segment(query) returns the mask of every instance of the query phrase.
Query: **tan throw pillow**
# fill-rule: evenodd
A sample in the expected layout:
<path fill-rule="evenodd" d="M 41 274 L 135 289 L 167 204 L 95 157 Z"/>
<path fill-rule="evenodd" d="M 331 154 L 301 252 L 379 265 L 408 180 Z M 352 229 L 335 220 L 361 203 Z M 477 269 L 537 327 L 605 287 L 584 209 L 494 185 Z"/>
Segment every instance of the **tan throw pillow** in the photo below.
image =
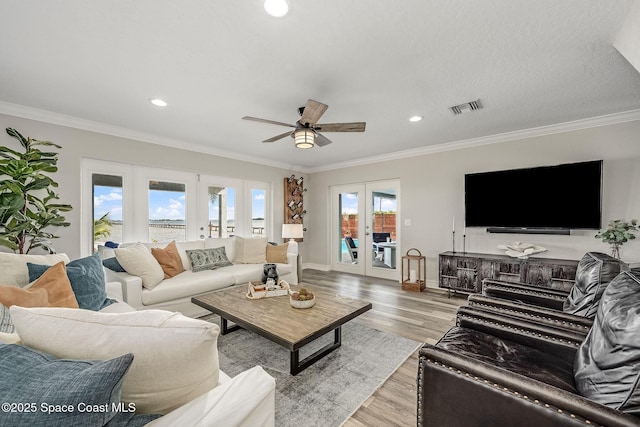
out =
<path fill-rule="evenodd" d="M 235 238 L 235 250 L 234 263 L 261 264 L 266 262 L 266 252 L 267 238 L 244 238 L 237 236 Z"/>
<path fill-rule="evenodd" d="M 164 271 L 158 262 L 147 247 L 140 243 L 136 243 L 125 248 L 115 248 L 116 259 L 129 274 L 140 277 L 144 288 L 152 289 L 160 282 L 164 279 Z"/>
<path fill-rule="evenodd" d="M 285 264 L 288 263 L 287 256 L 288 243 L 276 246 L 269 244 L 266 247 L 266 263 L 281 263 Z"/>
<path fill-rule="evenodd" d="M 26 307 L 59 307 L 78 308 L 78 304 L 76 299 L 65 269 L 64 262 L 61 261 L 49 268 L 31 285 L 25 289 L 13 286 L 0 286 L 0 303 L 8 307 L 15 305 Z"/>
<path fill-rule="evenodd" d="M 67 264 L 70 260 L 66 254 L 57 254 L 37 255 L 8 253 L 0 252 L 0 268 L 2 284 L 12 286 L 16 286 L 25 287 L 29 282 L 29 275 L 27 265 L 28 262 L 36 264 L 47 265 L 53 265 L 61 261 Z"/>
<path fill-rule="evenodd" d="M 122 402 L 135 403 L 137 413 L 166 413 L 213 389 L 219 383 L 219 367 L 217 345 L 219 330 L 217 325 L 201 320 L 189 318 L 179 313 L 160 310 L 148 310 L 124 313 L 108 313 L 58 308 L 25 308 L 13 306 L 10 311 L 16 330 L 25 345 L 59 358 L 87 360 L 106 360 L 128 353 L 134 353 L 134 360 L 122 384 Z"/>
<path fill-rule="evenodd" d="M 153 256 L 159 263 L 164 273 L 164 278 L 167 279 L 175 276 L 185 271 L 183 267 L 182 261 L 177 248 L 175 240 L 174 240 L 163 249 L 161 248 L 152 248 L 151 252 Z"/>

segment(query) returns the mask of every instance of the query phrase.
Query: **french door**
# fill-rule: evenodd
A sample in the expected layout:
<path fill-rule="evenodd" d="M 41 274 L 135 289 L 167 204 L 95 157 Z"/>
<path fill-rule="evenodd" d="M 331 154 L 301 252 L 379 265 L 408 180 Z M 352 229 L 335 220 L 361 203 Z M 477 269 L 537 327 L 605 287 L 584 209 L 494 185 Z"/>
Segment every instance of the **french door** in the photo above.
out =
<path fill-rule="evenodd" d="M 332 269 L 340 271 L 400 281 L 400 229 L 397 225 L 400 220 L 400 186 L 398 180 L 387 180 L 331 187 L 331 249 Z"/>

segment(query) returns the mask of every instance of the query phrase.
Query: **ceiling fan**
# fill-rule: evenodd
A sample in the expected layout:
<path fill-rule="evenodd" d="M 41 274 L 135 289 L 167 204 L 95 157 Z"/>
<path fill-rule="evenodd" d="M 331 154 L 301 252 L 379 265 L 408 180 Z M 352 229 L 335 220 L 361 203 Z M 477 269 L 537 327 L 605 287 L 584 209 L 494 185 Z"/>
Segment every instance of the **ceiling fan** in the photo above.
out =
<path fill-rule="evenodd" d="M 333 142 L 319 132 L 365 132 L 366 122 L 336 123 L 331 123 L 321 124 L 317 123 L 328 107 L 328 105 L 309 99 L 304 107 L 298 108 L 298 112 L 301 116 L 295 125 L 281 122 L 247 116 L 242 117 L 242 119 L 272 124 L 294 128 L 295 129 L 262 141 L 265 143 L 272 143 L 288 136 L 294 138 L 296 147 L 303 149 L 311 148 L 315 145 L 322 147 Z"/>

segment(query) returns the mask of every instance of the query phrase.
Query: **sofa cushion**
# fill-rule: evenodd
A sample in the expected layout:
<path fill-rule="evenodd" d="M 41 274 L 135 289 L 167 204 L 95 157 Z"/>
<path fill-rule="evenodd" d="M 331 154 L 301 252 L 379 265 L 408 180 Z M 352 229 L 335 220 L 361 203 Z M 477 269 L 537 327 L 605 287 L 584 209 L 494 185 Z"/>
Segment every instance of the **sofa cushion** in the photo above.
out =
<path fill-rule="evenodd" d="M 218 385 L 218 364 L 217 341 L 219 330 L 217 325 L 200 320 L 188 318 L 179 313 L 157 310 L 149 310 L 126 313 L 104 313 L 85 310 L 57 309 L 30 309 L 14 306 L 10 310 L 17 331 L 25 345 L 61 358 L 84 359 L 107 359 L 129 352 L 134 354 L 135 358 L 124 381 L 122 389 L 122 401 L 135 403 L 137 413 L 165 413 L 182 405 Z"/>
<path fill-rule="evenodd" d="M 229 237 L 227 238 L 208 238 L 204 240 L 204 249 L 211 248 L 225 247 L 225 252 L 229 260 L 233 260 L 235 256 L 235 237 Z"/>
<path fill-rule="evenodd" d="M 50 265 L 50 266 L 62 261 L 66 264 L 69 260 L 68 256 L 64 254 L 34 255 L 17 254 L 0 252 L 0 270 L 2 273 L 1 284 L 12 286 L 18 286 L 22 287 L 27 285 L 30 281 L 27 266 L 27 262 Z"/>
<path fill-rule="evenodd" d="M 619 274 L 624 263 L 620 260 L 605 254 L 596 252 L 587 252 L 580 261 L 577 268 L 575 282 L 568 297 L 564 302 L 563 307 L 564 312 L 590 318 L 595 316 L 601 297 L 608 284 Z"/>
<path fill-rule="evenodd" d="M 458 327 L 452 327 L 439 341 L 436 346 L 456 354 L 461 354 L 486 363 L 554 386 L 573 393 L 576 391 L 573 381 L 573 367 L 571 363 L 558 357 L 547 354 L 540 350 L 515 342 L 511 342 L 487 333 L 473 329 Z"/>
<path fill-rule="evenodd" d="M 66 265 L 66 272 L 77 301 L 79 308 L 97 311 L 115 302 L 115 300 L 108 298 L 106 293 L 104 272 L 99 254 L 97 253 L 87 257 L 74 260 L 70 262 Z M 36 280 L 47 270 L 48 266 L 36 264 L 28 263 L 29 277 L 31 281 Z"/>
<path fill-rule="evenodd" d="M 268 243 L 268 239 L 266 237 L 262 238 L 245 238 L 237 236 L 235 238 L 235 250 L 234 263 L 263 264 L 266 262 L 266 247 Z"/>
<path fill-rule="evenodd" d="M 185 271 L 176 244 L 175 239 L 164 248 L 151 248 L 151 253 L 160 265 L 164 273 L 164 278 L 167 279 L 173 277 L 182 272 Z"/>
<path fill-rule="evenodd" d="M 50 267 L 34 282 L 25 289 L 14 286 L 0 286 L 0 303 L 8 307 L 15 305 L 19 305 L 25 307 L 59 307 L 78 308 L 78 303 L 66 273 L 64 263 L 61 261 Z"/>
<path fill-rule="evenodd" d="M 223 271 L 230 266 L 220 269 L 197 272 L 188 270 L 175 277 L 164 280 L 151 291 L 143 288 L 141 297 L 143 305 L 149 305 L 161 303 L 174 300 L 180 298 L 185 298 L 227 287 L 235 283 L 233 274 Z"/>
<path fill-rule="evenodd" d="M 164 273 L 160 265 L 151 253 L 150 249 L 141 243 L 137 243 L 132 245 L 114 249 L 118 261 L 129 274 L 140 277 L 142 281 L 143 286 L 148 289 L 152 289 L 164 279 Z"/>
<path fill-rule="evenodd" d="M 574 372 L 577 389 L 584 397 L 618 410 L 640 416 L 640 339 L 640 315 L 640 280 L 630 272 L 622 272 L 608 286 L 604 292 L 592 327 L 576 354 Z"/>
<path fill-rule="evenodd" d="M 186 251 L 191 263 L 193 272 L 197 272 L 205 270 L 212 270 L 221 267 L 232 265 L 226 255 L 224 246 L 224 247 L 203 249 L 187 250 Z"/>
<path fill-rule="evenodd" d="M 270 244 L 266 246 L 266 263 L 280 263 L 285 264 L 288 262 L 287 257 L 288 243 L 285 244 L 274 246 Z"/>
<path fill-rule="evenodd" d="M 102 426 L 115 416 L 116 412 L 112 410 L 112 404 L 119 404 L 122 383 L 134 357 L 130 352 L 105 361 L 60 360 L 47 354 L 19 345 L 0 344 L 0 401 L 22 405 L 14 411 L 6 411 L 3 405 L 2 425 L 23 426 L 81 426 Z M 56 406 L 74 409 L 69 411 L 55 410 Z M 79 410 L 93 407 L 93 405 L 102 405 L 96 410 Z"/>

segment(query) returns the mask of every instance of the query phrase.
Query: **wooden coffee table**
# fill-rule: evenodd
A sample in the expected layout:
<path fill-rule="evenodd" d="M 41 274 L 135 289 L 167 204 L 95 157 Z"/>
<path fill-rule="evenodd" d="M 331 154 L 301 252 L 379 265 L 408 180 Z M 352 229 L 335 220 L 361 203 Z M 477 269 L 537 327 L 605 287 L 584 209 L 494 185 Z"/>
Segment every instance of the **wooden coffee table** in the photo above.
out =
<path fill-rule="evenodd" d="M 296 309 L 290 306 L 289 295 L 250 300 L 245 297 L 248 285 L 239 285 L 192 298 L 191 302 L 221 316 L 222 334 L 226 334 L 240 327 L 254 332 L 290 350 L 290 374 L 295 375 L 341 346 L 341 326 L 348 321 L 371 309 L 371 303 L 340 296 L 309 286 L 304 286 L 316 296 L 316 305 L 308 309 Z M 303 346 L 332 331 L 335 333 L 333 343 L 329 344 L 302 360 L 299 360 L 299 351 Z M 228 320 L 236 324 L 229 327 Z"/>

